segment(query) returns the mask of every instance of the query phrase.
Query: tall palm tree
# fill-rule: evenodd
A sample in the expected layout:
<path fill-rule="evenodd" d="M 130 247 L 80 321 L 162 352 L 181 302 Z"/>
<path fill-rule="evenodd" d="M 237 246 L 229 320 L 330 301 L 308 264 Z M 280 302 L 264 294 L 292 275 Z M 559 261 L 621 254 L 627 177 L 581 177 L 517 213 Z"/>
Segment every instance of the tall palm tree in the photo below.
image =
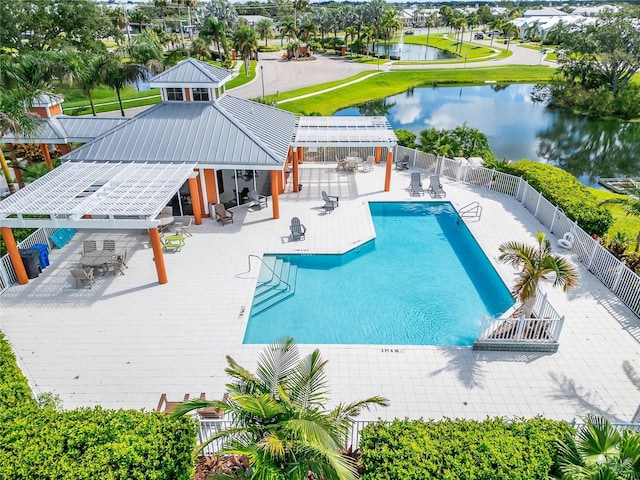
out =
<path fill-rule="evenodd" d="M 537 246 L 532 246 L 517 242 L 506 242 L 499 246 L 500 253 L 499 260 L 518 268 L 522 268 L 519 279 L 514 286 L 512 290 L 513 295 L 521 301 L 524 315 L 530 317 L 535 302 L 538 282 L 547 278 L 549 274 L 555 273 L 553 287 L 559 286 L 566 292 L 577 285 L 578 273 L 574 266 L 562 257 L 552 254 L 551 243 L 541 231 L 536 232 Z"/>
<path fill-rule="evenodd" d="M 104 70 L 110 60 L 108 56 L 102 55 L 97 55 L 90 53 L 84 53 L 77 57 L 75 61 L 70 64 L 71 70 L 69 76 L 70 83 L 76 83 L 80 88 L 89 100 L 93 116 L 96 116 L 95 107 L 92 94 L 93 90 L 104 83 Z"/>
<path fill-rule="evenodd" d="M 299 33 L 300 39 L 304 42 L 308 42 L 311 36 L 316 34 L 317 29 L 316 25 L 311 18 L 305 18 L 300 26 Z"/>
<path fill-rule="evenodd" d="M 435 28 L 437 25 L 437 15 L 434 13 L 432 13 L 427 16 L 425 23 L 426 29 L 427 27 L 426 46 L 430 45 L 429 44 L 430 30 L 431 28 Z M 427 53 L 425 49 L 425 51 L 425 61 L 426 59 L 426 55 Z"/>
<path fill-rule="evenodd" d="M 232 381 L 226 386 L 229 394 L 227 401 L 219 402 L 195 399 L 180 405 L 174 410 L 174 415 L 182 415 L 195 409 L 211 406 L 221 408 L 231 418 L 232 427 L 213 436 L 211 440 L 222 440 L 225 446 L 223 453 L 245 455 L 250 459 L 253 479 L 268 479 L 297 480 L 310 478 L 344 480 L 351 480 L 357 478 L 354 462 L 340 453 L 350 427 L 361 411 L 376 405 L 387 406 L 388 400 L 378 395 L 348 404 L 339 403 L 331 412 L 325 409 L 329 393 L 325 370 L 327 361 L 322 359 L 320 352 L 316 350 L 302 359 L 292 338 L 285 338 L 266 348 L 259 358 L 255 375 L 227 355 L 227 372 Z"/>
<path fill-rule="evenodd" d="M 256 25 L 256 31 L 259 37 L 265 41 L 265 46 L 267 46 L 269 39 L 273 38 L 274 26 L 272 20 L 268 18 L 262 18 Z"/>
<path fill-rule="evenodd" d="M 283 40 L 286 35 L 290 42 L 297 37 L 297 29 L 295 21 L 291 18 L 283 21 L 280 27 L 281 39 L 281 45 L 283 44 Z"/>
<path fill-rule="evenodd" d="M 383 31 L 384 31 L 387 54 L 389 54 L 390 46 L 391 39 L 393 35 L 398 29 L 402 28 L 402 23 L 398 19 L 395 12 L 392 8 L 388 8 L 384 13 L 382 19 L 381 26 Z"/>
<path fill-rule="evenodd" d="M 218 59 L 222 61 L 221 45 L 225 51 L 225 57 L 226 55 L 226 42 L 227 26 L 225 22 L 214 17 L 211 16 L 206 18 L 205 24 L 200 30 L 199 35 L 209 41 L 215 43 L 218 53 Z"/>
<path fill-rule="evenodd" d="M 349 38 L 351 39 L 351 43 L 355 42 L 357 33 L 357 30 L 355 26 L 350 26 L 346 28 L 345 29 L 345 43 L 349 49 Z"/>
<path fill-rule="evenodd" d="M 637 184 L 631 189 L 630 196 L 623 198 L 619 197 L 606 199 L 600 202 L 599 205 L 612 204 L 617 204 L 622 206 L 626 212 L 626 214 L 640 218 L 640 184 Z M 636 241 L 634 252 L 640 252 L 640 233 L 639 231 Z"/>
<path fill-rule="evenodd" d="M 233 38 L 235 48 L 243 57 L 245 69 L 245 75 L 248 75 L 251 56 L 252 52 L 257 48 L 257 39 L 255 30 L 247 26 L 240 26 L 235 32 Z"/>
<path fill-rule="evenodd" d="M 112 88 L 116 93 L 120 108 L 121 114 L 124 118 L 125 114 L 123 107 L 121 96 L 121 90 L 126 86 L 140 80 L 147 80 L 150 76 L 150 71 L 141 65 L 132 63 L 122 63 L 118 57 L 111 55 L 104 67 L 103 74 L 103 80 L 104 84 Z"/>
<path fill-rule="evenodd" d="M 628 429 L 621 433 L 605 418 L 600 416 L 591 415 L 586 418 L 585 425 L 579 429 L 575 439 L 571 438 L 559 444 L 558 458 L 563 479 L 572 480 L 637 480 L 640 476 L 640 433 Z"/>

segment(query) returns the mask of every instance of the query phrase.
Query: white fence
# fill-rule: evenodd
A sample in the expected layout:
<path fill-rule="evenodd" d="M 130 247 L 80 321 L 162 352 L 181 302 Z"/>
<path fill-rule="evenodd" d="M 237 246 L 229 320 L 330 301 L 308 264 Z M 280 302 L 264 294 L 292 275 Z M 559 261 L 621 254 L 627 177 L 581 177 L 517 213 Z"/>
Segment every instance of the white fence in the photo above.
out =
<path fill-rule="evenodd" d="M 614 256 L 604 247 L 564 214 L 562 210 L 548 201 L 522 178 L 507 174 L 483 167 L 475 167 L 463 162 L 442 157 L 399 146 L 396 153 L 396 159 L 408 155 L 415 167 L 439 174 L 450 179 L 474 185 L 514 197 L 520 202 L 551 232 L 559 238 L 563 237 L 565 233 L 572 232 L 575 238 L 573 249 L 579 260 L 583 264 L 634 313 L 640 317 L 640 277 Z"/>
<path fill-rule="evenodd" d="M 17 281 L 16 274 L 8 254 L 5 254 L 0 260 L 0 294 L 6 290 L 10 286 Z M 33 233 L 23 241 L 17 244 L 18 248 L 25 249 L 29 248 L 36 244 L 45 244 L 52 247 L 49 236 L 55 229 L 40 228 Z"/>
<path fill-rule="evenodd" d="M 474 349 L 491 350 L 497 349 L 502 350 L 518 350 L 554 352 L 558 349 L 560 335 L 564 321 L 564 316 L 560 316 L 547 299 L 546 295 L 537 294 L 533 310 L 534 318 L 484 318 L 481 324 L 480 333 L 473 346 Z"/>

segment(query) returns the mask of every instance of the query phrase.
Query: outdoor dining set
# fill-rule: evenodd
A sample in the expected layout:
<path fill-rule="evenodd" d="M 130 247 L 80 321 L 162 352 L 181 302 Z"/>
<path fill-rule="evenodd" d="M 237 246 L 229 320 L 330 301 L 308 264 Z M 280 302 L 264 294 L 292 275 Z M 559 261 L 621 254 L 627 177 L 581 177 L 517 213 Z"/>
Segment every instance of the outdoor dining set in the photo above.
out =
<path fill-rule="evenodd" d="M 79 262 L 83 268 L 74 269 L 70 271 L 76 283 L 76 288 L 83 286 L 88 286 L 91 288 L 95 280 L 95 272 L 104 275 L 112 271 L 114 275 L 124 274 L 124 270 L 128 268 L 126 264 L 127 254 L 127 248 L 116 250 L 116 241 L 111 239 L 105 239 L 102 243 L 102 248 L 98 250 L 98 242 L 95 240 L 85 240 L 83 243 L 83 248 Z"/>
<path fill-rule="evenodd" d="M 354 173 L 359 171 L 364 172 L 368 172 L 373 171 L 374 164 L 375 158 L 373 155 L 368 156 L 366 160 L 361 157 L 357 156 L 357 152 L 351 152 L 351 155 L 339 160 L 336 155 L 335 159 L 337 163 L 336 170 L 338 171 L 340 170 Z"/>

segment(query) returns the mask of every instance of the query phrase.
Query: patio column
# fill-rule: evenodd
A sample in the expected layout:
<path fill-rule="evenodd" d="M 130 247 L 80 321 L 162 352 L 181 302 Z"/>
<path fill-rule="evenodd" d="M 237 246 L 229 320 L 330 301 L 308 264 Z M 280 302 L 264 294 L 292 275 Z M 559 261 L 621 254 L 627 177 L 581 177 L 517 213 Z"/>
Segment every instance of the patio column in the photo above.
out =
<path fill-rule="evenodd" d="M 211 169 L 203 169 L 205 183 L 208 202 L 213 202 L 218 203 L 218 199 L 216 187 L 215 176 L 215 170 Z M 210 211 L 209 214 L 211 216 L 216 215 Z"/>
<path fill-rule="evenodd" d="M 297 147 L 297 159 L 298 163 L 303 163 L 303 147 Z"/>
<path fill-rule="evenodd" d="M 284 187 L 286 183 L 286 179 L 285 172 L 284 170 L 280 170 L 279 173 L 279 179 L 278 183 L 279 189 L 279 193 L 282 194 L 284 193 Z"/>
<path fill-rule="evenodd" d="M 5 144 L 8 153 L 11 160 L 14 166 L 13 170 L 16 182 L 20 188 L 24 188 L 24 185 L 22 177 L 22 170 L 18 167 L 18 163 L 16 157 L 14 144 L 10 143 Z"/>
<path fill-rule="evenodd" d="M 153 250 L 154 260 L 156 268 L 158 279 L 159 284 L 165 284 L 168 282 L 162 249 L 162 244 L 159 232 L 157 228 L 149 228 L 149 232 L 151 244 Z"/>
<path fill-rule="evenodd" d="M 382 151 L 382 147 L 376 147 L 375 152 L 375 160 L 376 164 L 380 164 L 381 162 Z"/>
<path fill-rule="evenodd" d="M 387 152 L 386 165 L 385 182 L 384 191 L 388 192 L 389 190 L 390 192 L 390 184 L 392 167 L 393 159 L 393 151 L 390 150 Z"/>
<path fill-rule="evenodd" d="M 279 204 L 279 189 L 278 180 L 281 175 L 281 170 L 271 170 L 271 183 L 272 199 L 273 219 L 280 219 Z"/>
<path fill-rule="evenodd" d="M 198 189 L 197 179 L 198 178 L 194 177 L 189 179 L 189 186 L 192 203 L 193 213 L 194 217 L 194 221 L 197 226 L 202 224 L 201 204 L 200 197 Z"/>
<path fill-rule="evenodd" d="M 293 180 L 292 178 L 293 184 L 293 192 L 297 193 L 298 191 L 299 193 L 299 166 L 297 161 L 294 161 L 293 164 Z"/>
<path fill-rule="evenodd" d="M 0 227 L 0 232 L 8 253 L 16 275 L 19 284 L 24 285 L 28 283 L 28 277 L 16 243 L 12 231 L 9 227 Z"/>
<path fill-rule="evenodd" d="M 53 167 L 48 147 L 48 145 L 44 143 L 41 146 L 45 162 L 45 163 L 50 170 L 54 169 L 53 168 Z"/>

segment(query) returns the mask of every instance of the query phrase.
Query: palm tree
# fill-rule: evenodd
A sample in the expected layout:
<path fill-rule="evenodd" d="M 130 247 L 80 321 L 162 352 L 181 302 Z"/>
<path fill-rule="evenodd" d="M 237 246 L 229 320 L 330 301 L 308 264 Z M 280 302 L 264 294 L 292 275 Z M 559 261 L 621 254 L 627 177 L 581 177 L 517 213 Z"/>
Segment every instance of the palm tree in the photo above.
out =
<path fill-rule="evenodd" d="M 503 26 L 502 29 L 503 33 L 507 39 L 507 52 L 509 49 L 510 43 L 512 37 L 517 37 L 520 33 L 520 29 L 514 24 L 510 22 L 506 22 Z"/>
<path fill-rule="evenodd" d="M 252 52 L 257 48 L 257 39 L 255 30 L 247 26 L 241 26 L 235 31 L 233 38 L 235 48 L 243 57 L 245 68 L 245 75 L 248 75 L 251 56 Z"/>
<path fill-rule="evenodd" d="M 575 439 L 571 438 L 566 441 L 559 443 L 559 463 L 563 479 L 574 480 L 635 480 L 640 478 L 640 433 L 628 429 L 621 433 L 604 417 L 591 415 L 586 418 L 585 425 L 579 429 Z"/>
<path fill-rule="evenodd" d="M 350 26 L 346 28 L 345 29 L 345 43 L 349 48 L 349 38 L 351 38 L 351 43 L 355 42 L 356 34 L 357 34 L 357 30 L 355 26 Z"/>
<path fill-rule="evenodd" d="M 123 63 L 115 56 L 111 55 L 103 70 L 103 78 L 104 84 L 112 88 L 116 93 L 120 108 L 121 114 L 124 118 L 125 114 L 123 107 L 121 96 L 121 90 L 126 86 L 140 80 L 147 80 L 150 76 L 150 72 L 142 65 L 131 63 Z"/>
<path fill-rule="evenodd" d="M 390 44 L 391 38 L 396 31 L 402 27 L 401 22 L 397 19 L 395 11 L 391 8 L 388 8 L 384 13 L 382 19 L 381 26 L 383 30 L 385 35 L 385 39 L 387 54 L 389 54 Z"/>
<path fill-rule="evenodd" d="M 266 348 L 259 358 L 255 375 L 227 355 L 227 373 L 232 381 L 227 385 L 228 399 L 223 402 L 194 399 L 175 408 L 173 415 L 182 415 L 195 409 L 211 406 L 221 408 L 231 418 L 232 427 L 214 435 L 210 441 L 222 440 L 224 444 L 223 454 L 245 455 L 250 459 L 253 479 L 299 479 L 316 478 L 342 480 L 356 479 L 357 475 L 353 461 L 340 453 L 350 427 L 361 411 L 375 405 L 388 406 L 388 400 L 378 395 L 348 404 L 339 403 L 331 412 L 325 409 L 328 398 L 328 383 L 326 379 L 326 360 L 322 359 L 320 352 L 316 350 L 306 357 L 300 358 L 297 346 L 292 338 L 285 338 Z"/>
<path fill-rule="evenodd" d="M 553 287 L 559 286 L 566 292 L 577 285 L 578 273 L 574 266 L 562 257 L 552 254 L 551 243 L 541 231 L 536 232 L 537 246 L 532 246 L 517 242 L 506 242 L 499 246 L 500 256 L 498 257 L 501 262 L 510 264 L 515 267 L 522 268 L 519 279 L 513 287 L 512 294 L 519 299 L 523 306 L 523 312 L 526 317 L 530 317 L 535 301 L 539 281 L 546 279 L 549 274 L 554 273 L 555 277 Z"/>
<path fill-rule="evenodd" d="M 95 106 L 92 95 L 92 91 L 99 86 L 104 83 L 104 70 L 109 62 L 109 57 L 102 55 L 97 55 L 89 53 L 85 53 L 77 57 L 75 61 L 70 65 L 71 69 L 69 76 L 70 83 L 76 82 L 90 102 L 91 109 L 93 116 L 96 116 Z"/>
<path fill-rule="evenodd" d="M 204 25 L 199 32 L 199 36 L 203 37 L 204 39 L 215 43 L 218 53 L 218 59 L 222 61 L 221 45 L 225 51 L 226 56 L 226 39 L 227 27 L 225 22 L 221 20 L 218 20 L 214 17 L 207 17 Z"/>
<path fill-rule="evenodd" d="M 430 30 L 431 28 L 435 28 L 437 24 L 437 17 L 435 13 L 431 13 L 431 15 L 430 13 L 426 19 L 425 24 L 425 25 L 427 29 L 426 46 L 430 45 L 429 44 Z M 426 59 L 427 53 L 425 49 L 425 61 Z"/>
<path fill-rule="evenodd" d="M 296 24 L 293 19 L 290 18 L 284 21 L 283 21 L 280 27 L 281 39 L 281 45 L 282 47 L 284 37 L 287 36 L 290 43 L 294 39 L 296 39 L 297 31 Z"/>
<path fill-rule="evenodd" d="M 630 191 L 630 196 L 624 198 L 620 197 L 610 198 L 604 200 L 599 203 L 599 205 L 612 204 L 616 204 L 621 205 L 626 212 L 627 215 L 631 215 L 640 218 L 640 184 L 636 184 Z M 640 252 L 640 231 L 637 237 L 634 252 Z"/>
<path fill-rule="evenodd" d="M 190 55 L 194 56 L 200 59 L 206 58 L 210 58 L 211 54 L 208 41 L 201 37 L 196 37 L 192 42 L 190 48 Z"/>
<path fill-rule="evenodd" d="M 163 49 L 162 44 L 157 34 L 151 28 L 145 28 L 141 34 L 137 35 L 129 47 L 129 55 L 133 62 L 149 67 L 151 62 L 163 64 Z"/>
<path fill-rule="evenodd" d="M 316 33 L 317 27 L 315 23 L 310 18 L 306 18 L 301 24 L 299 31 L 299 35 L 302 41 L 307 42 L 309 41 L 310 37 Z"/>
<path fill-rule="evenodd" d="M 273 38 L 273 22 L 268 18 L 262 18 L 256 25 L 256 31 L 259 37 L 265 41 L 265 46 L 267 46 L 269 39 Z"/>

